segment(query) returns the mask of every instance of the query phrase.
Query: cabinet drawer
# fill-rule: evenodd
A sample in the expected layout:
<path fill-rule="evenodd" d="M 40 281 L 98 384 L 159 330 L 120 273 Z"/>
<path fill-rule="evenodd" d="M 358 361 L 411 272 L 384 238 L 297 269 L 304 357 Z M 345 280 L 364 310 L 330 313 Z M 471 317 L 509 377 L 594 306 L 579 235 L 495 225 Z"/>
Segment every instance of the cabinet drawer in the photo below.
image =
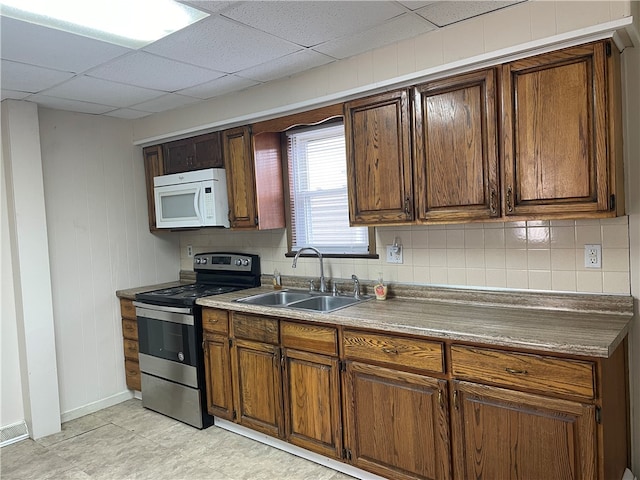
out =
<path fill-rule="evenodd" d="M 337 330 L 331 327 L 303 324 L 285 321 L 281 321 L 281 342 L 284 347 L 332 355 L 337 355 Z"/>
<path fill-rule="evenodd" d="M 124 354 L 125 358 L 132 360 L 138 361 L 139 345 L 137 340 L 129 340 L 131 339 L 123 339 L 124 350 Z"/>
<path fill-rule="evenodd" d="M 139 366 L 138 362 L 136 361 L 125 359 L 125 370 L 126 384 L 128 388 L 134 390 L 141 391 L 141 378 Z"/>
<path fill-rule="evenodd" d="M 589 362 L 528 354 L 517 353 L 481 348 L 453 345 L 451 349 L 451 356 L 452 372 L 455 377 L 476 381 L 497 384 L 502 386 L 519 388 L 538 391 L 542 393 L 554 393 L 564 395 L 574 395 L 590 399 L 595 398 L 594 385 L 595 363 Z"/>
<path fill-rule="evenodd" d="M 368 333 L 346 330 L 343 337 L 344 354 L 346 358 L 352 359 L 371 360 L 388 364 L 435 372 L 444 372 L 443 349 L 442 343 L 433 341 L 400 337 L 391 335 Z"/>
<path fill-rule="evenodd" d="M 237 338 L 252 340 L 273 344 L 278 344 L 279 340 L 278 320 L 254 315 L 243 314 L 234 312 L 232 315 L 233 331 L 233 335 Z"/>
<path fill-rule="evenodd" d="M 228 312 L 225 310 L 212 309 L 208 308 L 204 308 L 202 312 L 203 330 L 208 331 L 226 334 L 228 334 L 229 329 L 228 322 Z"/>
<path fill-rule="evenodd" d="M 136 313 L 135 308 L 132 301 L 127 299 L 120 299 L 121 315 L 124 318 L 135 320 L 136 318 Z"/>
<path fill-rule="evenodd" d="M 138 337 L 137 322 L 135 319 L 128 319 L 122 318 L 122 327 L 123 337 L 129 339 L 133 340 L 138 341 Z"/>

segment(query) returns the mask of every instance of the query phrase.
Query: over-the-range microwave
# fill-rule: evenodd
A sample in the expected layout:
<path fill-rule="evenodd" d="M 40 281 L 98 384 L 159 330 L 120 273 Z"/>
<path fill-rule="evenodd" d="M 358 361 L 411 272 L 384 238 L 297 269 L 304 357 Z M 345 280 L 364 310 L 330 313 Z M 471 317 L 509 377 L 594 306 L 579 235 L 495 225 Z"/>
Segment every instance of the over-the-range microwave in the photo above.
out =
<path fill-rule="evenodd" d="M 225 170 L 221 168 L 207 169 L 154 177 L 154 191 L 157 228 L 179 228 L 216 226 L 229 227 L 229 213 Z"/>

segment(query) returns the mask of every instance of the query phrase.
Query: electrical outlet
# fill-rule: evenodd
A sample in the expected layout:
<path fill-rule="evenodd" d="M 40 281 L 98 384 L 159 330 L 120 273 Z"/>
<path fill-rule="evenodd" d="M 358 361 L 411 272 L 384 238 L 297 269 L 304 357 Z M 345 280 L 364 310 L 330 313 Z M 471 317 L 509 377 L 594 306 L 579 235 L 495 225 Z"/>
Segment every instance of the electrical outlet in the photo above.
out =
<path fill-rule="evenodd" d="M 188 245 L 187 248 L 187 256 L 189 257 L 193 257 L 193 247 L 190 245 Z"/>
<path fill-rule="evenodd" d="M 590 244 L 588 245 L 584 245 L 585 251 L 584 258 L 585 264 L 585 268 L 594 268 L 598 269 L 601 268 L 601 262 L 602 254 L 601 245 L 597 244 Z"/>
<path fill-rule="evenodd" d="M 386 245 L 386 262 L 388 263 L 403 264 L 402 246 L 396 245 Z"/>

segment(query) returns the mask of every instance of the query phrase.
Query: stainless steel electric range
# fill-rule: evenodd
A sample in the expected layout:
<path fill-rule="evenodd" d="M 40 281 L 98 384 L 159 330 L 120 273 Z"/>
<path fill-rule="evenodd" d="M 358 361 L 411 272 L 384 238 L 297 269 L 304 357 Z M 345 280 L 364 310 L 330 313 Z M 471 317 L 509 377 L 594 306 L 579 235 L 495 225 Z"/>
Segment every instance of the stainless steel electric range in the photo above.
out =
<path fill-rule="evenodd" d="M 195 303 L 198 298 L 260 286 L 260 256 L 251 254 L 211 252 L 194 255 L 194 269 L 197 281 L 193 284 L 137 294 L 135 301 L 139 341 L 139 362 L 141 373 L 142 406 L 199 428 L 205 428 L 213 424 L 213 417 L 207 414 L 204 363 L 202 343 L 202 308 Z"/>

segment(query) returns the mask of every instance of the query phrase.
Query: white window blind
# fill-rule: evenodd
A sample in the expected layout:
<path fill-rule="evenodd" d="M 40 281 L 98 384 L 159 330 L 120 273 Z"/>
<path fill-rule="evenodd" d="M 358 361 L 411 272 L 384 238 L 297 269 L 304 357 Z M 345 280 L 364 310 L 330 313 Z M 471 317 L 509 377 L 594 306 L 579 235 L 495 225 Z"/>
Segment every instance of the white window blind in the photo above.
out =
<path fill-rule="evenodd" d="M 369 254 L 368 227 L 349 227 L 347 186 L 345 141 L 343 124 L 334 125 L 294 131 L 287 134 L 288 141 L 289 179 L 291 215 L 291 247 L 294 252 L 305 246 L 312 246 L 327 254 Z"/>

